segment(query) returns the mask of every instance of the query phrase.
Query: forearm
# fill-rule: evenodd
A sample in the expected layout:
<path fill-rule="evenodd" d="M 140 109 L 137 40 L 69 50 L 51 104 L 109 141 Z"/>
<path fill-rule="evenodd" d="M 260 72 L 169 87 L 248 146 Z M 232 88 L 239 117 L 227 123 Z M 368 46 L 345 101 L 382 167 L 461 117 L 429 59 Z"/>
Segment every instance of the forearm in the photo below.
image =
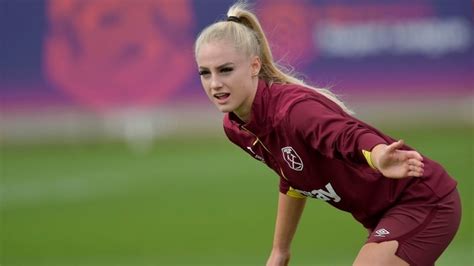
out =
<path fill-rule="evenodd" d="M 281 252 L 289 252 L 290 248 L 291 242 L 295 233 L 301 216 L 305 205 L 306 199 L 299 199 L 288 196 L 282 193 L 279 193 L 278 208 L 275 229 L 273 244 L 273 250 Z"/>

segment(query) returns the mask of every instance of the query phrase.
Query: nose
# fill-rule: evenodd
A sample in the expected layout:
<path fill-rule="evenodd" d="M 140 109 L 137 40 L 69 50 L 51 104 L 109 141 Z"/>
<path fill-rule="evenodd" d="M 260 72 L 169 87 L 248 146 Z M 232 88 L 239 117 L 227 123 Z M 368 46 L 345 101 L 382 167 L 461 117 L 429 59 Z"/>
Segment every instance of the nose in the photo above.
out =
<path fill-rule="evenodd" d="M 221 81 L 214 75 L 211 78 L 210 87 L 211 89 L 216 90 L 220 89 L 223 86 Z"/>

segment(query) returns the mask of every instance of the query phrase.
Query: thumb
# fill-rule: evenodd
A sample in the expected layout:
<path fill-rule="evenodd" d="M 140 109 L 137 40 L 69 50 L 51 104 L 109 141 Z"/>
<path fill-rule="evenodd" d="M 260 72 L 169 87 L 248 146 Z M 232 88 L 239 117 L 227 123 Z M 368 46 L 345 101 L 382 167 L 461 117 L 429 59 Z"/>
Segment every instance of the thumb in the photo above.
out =
<path fill-rule="evenodd" d="M 393 143 L 388 146 L 387 147 L 387 152 L 392 152 L 403 147 L 404 143 L 404 141 L 402 140 L 398 140 L 398 141 Z"/>

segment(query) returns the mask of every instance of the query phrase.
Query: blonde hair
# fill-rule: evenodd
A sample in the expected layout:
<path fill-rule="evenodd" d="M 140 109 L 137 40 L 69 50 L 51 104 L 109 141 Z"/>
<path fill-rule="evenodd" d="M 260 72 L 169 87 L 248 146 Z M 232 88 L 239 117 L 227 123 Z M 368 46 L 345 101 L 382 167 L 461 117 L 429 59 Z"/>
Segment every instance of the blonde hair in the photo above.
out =
<path fill-rule="evenodd" d="M 291 71 L 286 70 L 274 61 L 270 46 L 268 41 L 256 15 L 250 11 L 245 1 L 239 1 L 230 7 L 227 13 L 227 17 L 236 17 L 239 22 L 231 21 L 220 21 L 210 25 L 201 32 L 195 42 L 195 57 L 197 54 L 202 44 L 220 40 L 228 40 L 233 42 L 236 49 L 243 52 L 249 56 L 258 55 L 261 61 L 262 66 L 258 77 L 270 83 L 291 84 L 299 85 L 313 89 L 337 104 L 347 113 L 352 114 L 353 112 L 333 93 L 327 89 L 314 87 L 307 84 L 302 80 L 292 75 Z"/>

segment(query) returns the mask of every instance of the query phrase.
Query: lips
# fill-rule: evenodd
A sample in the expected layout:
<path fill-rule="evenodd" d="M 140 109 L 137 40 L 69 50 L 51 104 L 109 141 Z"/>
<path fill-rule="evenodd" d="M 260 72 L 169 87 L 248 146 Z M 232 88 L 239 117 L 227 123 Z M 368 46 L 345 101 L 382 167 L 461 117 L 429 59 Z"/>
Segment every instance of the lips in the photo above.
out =
<path fill-rule="evenodd" d="M 226 103 L 230 96 L 230 93 L 217 93 L 212 96 L 216 99 L 217 99 L 217 103 L 222 104 Z"/>

